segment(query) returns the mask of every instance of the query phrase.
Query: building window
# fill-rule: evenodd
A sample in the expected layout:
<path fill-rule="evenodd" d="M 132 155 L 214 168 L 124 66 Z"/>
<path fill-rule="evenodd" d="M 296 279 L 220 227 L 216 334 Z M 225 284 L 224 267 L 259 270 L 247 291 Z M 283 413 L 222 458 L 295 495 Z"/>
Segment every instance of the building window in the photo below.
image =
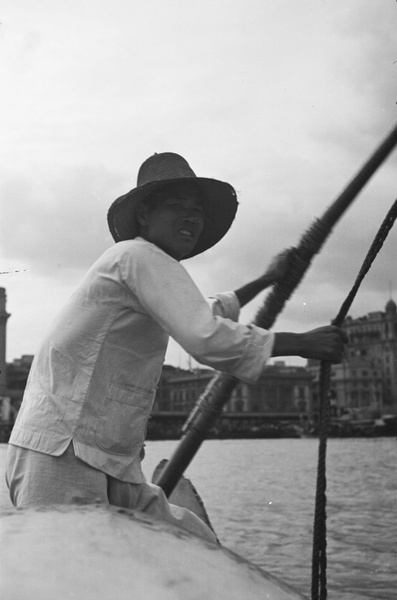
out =
<path fill-rule="evenodd" d="M 239 399 L 235 401 L 234 406 L 234 410 L 237 412 L 243 412 L 244 408 L 244 404 L 242 400 L 240 399 Z"/>

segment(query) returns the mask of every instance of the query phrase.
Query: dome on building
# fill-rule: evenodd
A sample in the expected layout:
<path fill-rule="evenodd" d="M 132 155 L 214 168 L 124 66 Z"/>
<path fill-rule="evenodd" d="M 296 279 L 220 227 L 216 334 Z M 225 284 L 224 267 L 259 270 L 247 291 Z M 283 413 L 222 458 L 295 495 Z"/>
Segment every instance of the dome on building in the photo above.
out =
<path fill-rule="evenodd" d="M 387 303 L 385 307 L 385 310 L 387 314 L 389 314 L 396 315 L 397 311 L 397 306 L 394 300 L 390 299 Z"/>

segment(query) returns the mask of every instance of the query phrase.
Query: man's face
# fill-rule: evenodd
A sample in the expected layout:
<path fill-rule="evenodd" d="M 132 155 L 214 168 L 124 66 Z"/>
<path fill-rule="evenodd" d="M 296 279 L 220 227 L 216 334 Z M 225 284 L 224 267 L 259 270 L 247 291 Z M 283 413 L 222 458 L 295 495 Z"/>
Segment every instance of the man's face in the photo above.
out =
<path fill-rule="evenodd" d="M 138 220 L 141 226 L 142 235 L 149 241 L 156 245 L 178 261 L 192 252 L 204 228 L 205 217 L 199 192 L 192 185 L 180 183 L 174 186 L 170 186 L 158 192 L 157 197 L 141 205 L 138 215 Z"/>

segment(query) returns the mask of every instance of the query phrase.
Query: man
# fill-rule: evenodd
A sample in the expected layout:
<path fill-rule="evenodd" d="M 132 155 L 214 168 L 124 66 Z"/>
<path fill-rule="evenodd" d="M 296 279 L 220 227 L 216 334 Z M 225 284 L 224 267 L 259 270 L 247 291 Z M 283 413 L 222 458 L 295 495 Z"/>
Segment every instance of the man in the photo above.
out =
<path fill-rule="evenodd" d="M 346 337 L 342 330 L 329 326 L 301 334 L 269 332 L 253 325 L 246 326 L 237 322 L 239 307 L 283 274 L 287 259 L 280 257 L 262 277 L 236 291 L 218 295 L 209 302 L 205 300 L 180 262 L 210 248 L 223 237 L 233 222 L 237 208 L 236 193 L 229 184 L 212 179 L 196 177 L 186 161 L 178 154 L 164 153 L 151 156 L 139 169 L 137 187 L 114 202 L 109 211 L 108 220 L 116 245 L 108 249 L 91 268 L 50 329 L 36 353 L 20 411 L 10 439 L 7 476 L 12 501 L 17 506 L 99 501 L 145 511 L 214 541 L 214 536 L 198 518 L 187 510 L 170 506 L 160 488 L 146 482 L 141 470 L 141 452 L 169 337 L 173 338 L 199 362 L 251 383 L 257 381 L 269 356 L 292 355 L 340 362 Z"/>

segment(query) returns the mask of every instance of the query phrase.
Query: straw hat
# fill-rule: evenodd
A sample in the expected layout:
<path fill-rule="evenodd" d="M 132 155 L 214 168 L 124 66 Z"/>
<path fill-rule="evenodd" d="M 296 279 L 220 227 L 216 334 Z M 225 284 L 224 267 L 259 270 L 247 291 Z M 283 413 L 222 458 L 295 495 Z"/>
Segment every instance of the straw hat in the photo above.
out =
<path fill-rule="evenodd" d="M 197 177 L 183 157 L 174 153 L 160 153 L 149 157 L 142 165 L 138 173 L 137 187 L 114 201 L 108 212 L 108 223 L 112 236 L 116 242 L 136 238 L 139 234 L 139 226 L 136 217 L 136 209 L 139 203 L 146 198 L 153 192 L 168 184 L 180 182 L 192 182 L 200 191 L 206 220 L 203 231 L 193 251 L 183 258 L 189 258 L 203 252 L 214 245 L 226 234 L 234 219 L 238 204 L 235 191 L 230 184 L 213 179 Z"/>

